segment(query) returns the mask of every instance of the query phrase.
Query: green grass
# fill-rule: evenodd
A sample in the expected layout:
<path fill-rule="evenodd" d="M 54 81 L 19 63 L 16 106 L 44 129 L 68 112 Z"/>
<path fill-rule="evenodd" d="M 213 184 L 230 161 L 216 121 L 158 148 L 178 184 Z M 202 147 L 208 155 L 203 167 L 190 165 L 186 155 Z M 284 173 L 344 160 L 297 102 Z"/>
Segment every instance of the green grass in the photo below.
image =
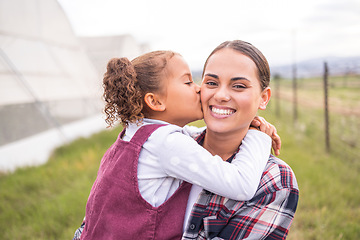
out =
<path fill-rule="evenodd" d="M 270 122 L 276 126 L 282 139 L 282 148 L 280 158 L 287 162 L 294 170 L 300 189 L 300 198 L 298 208 L 288 238 L 292 240 L 349 239 L 360 239 L 360 189 L 358 185 L 360 181 L 360 163 L 359 159 L 360 151 L 358 145 L 359 133 L 358 116 L 351 119 L 331 113 L 331 134 L 341 134 L 337 141 L 332 141 L 332 151 L 329 155 L 325 151 L 324 136 L 322 122 L 324 112 L 315 108 L 299 107 L 298 121 L 295 125 L 292 120 L 292 104 L 286 101 L 281 101 L 281 116 L 275 116 L 275 104 L 277 100 L 273 99 L 267 110 L 262 115 Z M 1 239 L 71 239 L 75 230 L 81 224 L 89 191 L 96 175 L 100 160 L 105 151 L 115 140 L 120 130 L 118 127 L 112 131 L 106 131 L 95 135 L 88 139 L 80 139 L 56 150 L 48 163 L 43 166 L 18 170 L 13 174 L 0 176 L 0 225 Z M 354 139 L 356 147 L 349 147 L 342 138 Z M 200 121 L 194 125 L 204 124 Z M 349 125 L 354 127 L 349 129 Z"/>
<path fill-rule="evenodd" d="M 354 155 L 349 155 L 341 151 L 347 144 L 337 142 L 332 144 L 332 152 L 328 155 L 325 150 L 324 135 L 322 124 L 322 111 L 299 107 L 299 117 L 298 121 L 295 125 L 292 120 L 292 113 L 291 104 L 285 102 L 281 102 L 282 110 L 280 117 L 274 115 L 274 104 L 271 104 L 266 112 L 262 115 L 276 126 L 282 139 L 282 149 L 280 157 L 288 163 L 294 171 L 300 188 L 300 198 L 298 207 L 293 224 L 290 231 L 288 239 L 292 240 L 299 239 L 360 239 L 360 190 L 358 186 L 360 182 L 360 163 L 357 158 L 354 162 L 353 156 L 360 156 L 360 152 L 357 148 Z M 332 115 L 332 119 L 341 118 L 341 116 Z"/>
<path fill-rule="evenodd" d="M 57 149 L 47 164 L 39 167 L 22 169 L 17 171 L 13 174 L 0 177 L 0 225 L 1 239 L 71 239 L 75 230 L 81 223 L 88 195 L 92 184 L 96 176 L 97 170 L 102 156 L 106 150 L 116 139 L 119 129 L 112 131 L 106 131 L 95 135 L 88 139 L 80 139 L 68 145 Z"/>

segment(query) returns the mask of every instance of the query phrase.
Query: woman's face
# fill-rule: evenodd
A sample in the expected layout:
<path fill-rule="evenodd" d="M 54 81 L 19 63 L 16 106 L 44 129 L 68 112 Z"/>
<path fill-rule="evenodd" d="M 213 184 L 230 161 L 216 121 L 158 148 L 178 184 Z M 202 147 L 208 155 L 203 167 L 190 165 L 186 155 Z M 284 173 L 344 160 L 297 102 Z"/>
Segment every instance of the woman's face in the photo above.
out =
<path fill-rule="evenodd" d="M 188 65 L 180 55 L 176 55 L 168 61 L 167 72 L 168 77 L 167 83 L 165 87 L 166 97 L 166 110 L 167 114 L 171 119 L 171 123 L 181 126 L 183 126 L 190 122 L 204 118 L 201 108 L 200 99 L 200 87 L 193 82 L 191 73 Z"/>
<path fill-rule="evenodd" d="M 218 51 L 209 58 L 206 68 L 204 70 L 204 75 L 201 88 L 201 99 L 205 122 L 209 131 L 220 133 L 228 133 L 235 134 L 242 131 L 247 131 L 251 122 L 256 115 L 258 109 L 265 109 L 268 100 L 270 96 L 270 90 L 267 89 L 262 91 L 257 75 L 257 68 L 254 62 L 248 57 L 234 50 L 227 48 Z"/>

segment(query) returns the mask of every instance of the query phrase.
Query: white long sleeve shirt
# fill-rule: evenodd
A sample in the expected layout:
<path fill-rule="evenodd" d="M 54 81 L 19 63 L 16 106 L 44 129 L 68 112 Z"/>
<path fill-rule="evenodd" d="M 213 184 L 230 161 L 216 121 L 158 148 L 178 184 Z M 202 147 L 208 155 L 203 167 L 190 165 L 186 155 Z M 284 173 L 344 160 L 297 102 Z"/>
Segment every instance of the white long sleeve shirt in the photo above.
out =
<path fill-rule="evenodd" d="M 138 182 L 140 192 L 143 198 L 153 206 L 158 206 L 165 202 L 177 189 L 183 180 L 196 185 L 209 191 L 225 197 L 241 201 L 250 200 L 253 196 L 257 188 L 264 168 L 271 150 L 271 139 L 268 135 L 256 130 L 250 130 L 242 142 L 240 150 L 236 155 L 231 164 L 223 160 L 218 156 L 214 156 L 198 144 L 190 135 L 197 131 L 203 131 L 204 128 L 200 129 L 192 127 L 186 127 L 182 128 L 162 121 L 150 119 L 144 119 L 140 125 L 135 124 L 131 124 L 126 128 L 123 140 L 128 141 L 133 137 L 135 133 L 142 125 L 149 124 L 168 124 L 155 130 L 144 144 L 139 156 L 138 167 Z"/>

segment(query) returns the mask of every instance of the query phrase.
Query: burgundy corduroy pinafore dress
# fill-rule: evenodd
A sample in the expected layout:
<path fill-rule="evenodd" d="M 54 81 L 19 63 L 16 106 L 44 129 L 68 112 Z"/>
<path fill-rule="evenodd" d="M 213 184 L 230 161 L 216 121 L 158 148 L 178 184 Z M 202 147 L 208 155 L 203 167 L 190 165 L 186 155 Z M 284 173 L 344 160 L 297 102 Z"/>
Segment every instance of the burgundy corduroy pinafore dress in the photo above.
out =
<path fill-rule="evenodd" d="M 162 126 L 157 124 L 143 125 L 135 134 L 129 142 L 121 140 L 124 134 L 124 129 L 119 135 L 117 140 L 106 152 L 101 162 L 97 177 L 94 183 L 89 196 L 86 209 L 85 227 L 80 239 L 90 240 L 109 239 L 121 239 L 128 240 L 139 239 L 143 240 L 150 239 L 166 240 L 175 239 L 181 239 L 183 227 L 183 223 L 188 197 L 192 185 L 184 181 L 177 190 L 168 200 L 158 207 L 154 207 L 144 200 L 139 192 L 137 174 L 138 159 L 142 146 L 151 134 L 158 128 Z"/>

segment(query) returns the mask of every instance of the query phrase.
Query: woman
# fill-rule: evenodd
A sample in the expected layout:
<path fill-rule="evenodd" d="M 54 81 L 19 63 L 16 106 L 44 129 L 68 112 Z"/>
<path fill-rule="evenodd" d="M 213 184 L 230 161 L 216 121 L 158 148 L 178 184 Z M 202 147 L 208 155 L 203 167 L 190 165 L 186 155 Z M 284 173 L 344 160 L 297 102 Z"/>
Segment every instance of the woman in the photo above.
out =
<path fill-rule="evenodd" d="M 271 96 L 271 91 L 269 87 L 270 77 L 269 67 L 266 59 L 258 49 L 246 42 L 236 40 L 222 43 L 211 53 L 204 65 L 201 92 L 202 107 L 207 128 L 198 138 L 198 142 L 211 153 L 217 155 L 230 162 L 241 144 L 258 109 L 264 110 Z M 280 159 L 270 155 L 259 185 L 254 197 L 248 201 L 238 201 L 225 198 L 193 186 L 188 203 L 188 208 L 193 208 L 183 238 L 184 239 L 285 239 L 287 235 L 296 210 L 299 192 L 295 176 L 290 167 Z"/>

